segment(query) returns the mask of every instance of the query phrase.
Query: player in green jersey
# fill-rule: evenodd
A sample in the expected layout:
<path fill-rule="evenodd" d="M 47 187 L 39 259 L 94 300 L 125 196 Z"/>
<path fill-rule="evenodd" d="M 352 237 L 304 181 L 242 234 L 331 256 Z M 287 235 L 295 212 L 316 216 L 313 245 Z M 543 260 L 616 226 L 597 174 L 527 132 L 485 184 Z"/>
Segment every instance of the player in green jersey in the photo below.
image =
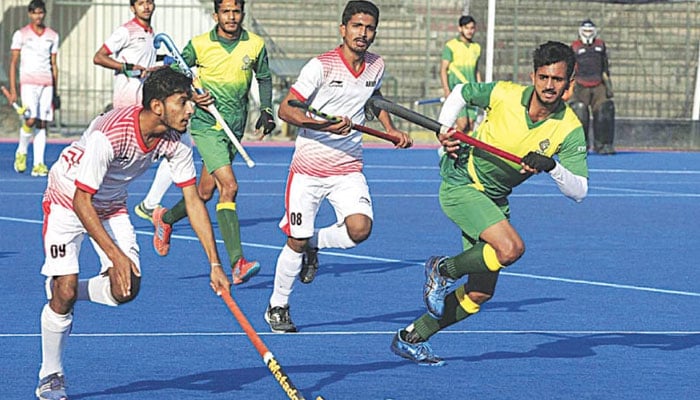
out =
<path fill-rule="evenodd" d="M 440 77 L 445 99 L 457 84 L 482 81 L 478 65 L 481 54 L 481 46 L 473 40 L 476 29 L 476 21 L 471 15 L 462 15 L 458 21 L 459 29 L 459 35 L 446 42 L 442 50 L 440 70 Z M 461 131 L 472 131 L 478 110 L 474 107 L 467 107 L 460 111 L 457 121 L 457 129 Z"/>
<path fill-rule="evenodd" d="M 213 102 L 238 139 L 242 138 L 248 113 L 248 95 L 254 75 L 258 83 L 261 108 L 261 114 L 255 129 L 262 128 L 263 134 L 268 134 L 276 127 L 271 109 L 272 84 L 265 44 L 262 38 L 244 29 L 243 24 L 245 0 L 214 0 L 214 18 L 216 25 L 214 29 L 192 38 L 183 50 L 182 55 L 189 66 L 196 66 L 200 83 L 206 90 L 205 94 L 196 97 L 197 108 L 191 122 L 191 133 L 204 162 L 198 187 L 200 195 L 205 202 L 212 198 L 215 190 L 219 190 L 219 200 L 216 207 L 216 216 L 233 272 L 233 284 L 241 284 L 259 272 L 260 266 L 257 261 L 247 261 L 243 256 L 240 235 L 240 227 L 236 204 L 238 185 L 232 166 L 236 151 L 231 141 L 213 116 L 205 108 Z M 154 237 L 154 246 L 158 254 L 163 256 L 168 253 L 172 225 L 187 216 L 182 199 L 170 211 L 163 208 L 154 210 L 153 219 L 156 230 Z"/>
<path fill-rule="evenodd" d="M 434 256 L 425 263 L 424 298 L 428 311 L 395 335 L 390 348 L 394 353 L 422 365 L 440 366 L 445 362 L 433 353 L 427 341 L 435 333 L 478 312 L 481 305 L 493 296 L 500 269 L 517 261 L 525 251 L 523 240 L 509 221 L 510 214 L 508 196 L 513 188 L 535 174 L 542 172 L 549 174 L 564 195 L 578 202 L 585 198 L 588 188 L 587 149 L 582 127 L 576 115 L 562 98 L 572 81 L 575 59 L 573 51 L 566 44 L 550 41 L 539 46 L 533 53 L 532 85 L 527 86 L 505 81 L 457 85 L 445 101 L 439 119 L 443 125 L 452 126 L 461 108 L 467 105 L 488 109 L 487 117 L 472 135 L 482 141 L 513 154 L 526 154 L 519 165 L 477 148 L 468 146 L 451 138 L 454 129 L 438 137 L 446 152 L 440 160 L 442 181 L 439 192 L 440 203 L 443 211 L 461 230 L 464 252 L 452 257 Z M 466 283 L 455 288 L 450 287 L 457 279 L 468 275 Z"/>

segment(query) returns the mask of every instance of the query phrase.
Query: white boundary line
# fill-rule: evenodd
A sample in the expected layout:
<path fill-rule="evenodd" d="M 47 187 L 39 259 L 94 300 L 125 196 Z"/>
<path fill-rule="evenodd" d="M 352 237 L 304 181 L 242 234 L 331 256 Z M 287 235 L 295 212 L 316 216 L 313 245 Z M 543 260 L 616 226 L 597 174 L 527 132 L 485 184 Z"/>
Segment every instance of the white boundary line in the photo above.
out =
<path fill-rule="evenodd" d="M 577 330 L 446 330 L 437 334 L 463 335 L 467 334 L 490 335 L 613 335 L 700 335 L 700 331 L 619 331 L 613 330 L 609 331 Z M 139 337 L 210 337 L 233 336 L 246 336 L 246 332 L 181 332 L 163 333 L 156 332 L 146 333 L 133 332 L 129 333 L 71 333 L 71 337 L 96 338 L 105 338 L 124 337 L 130 338 Z M 306 331 L 298 332 L 292 335 L 282 335 L 270 332 L 257 332 L 262 336 L 289 337 L 312 336 L 349 336 L 394 335 L 397 331 L 356 331 L 352 332 L 344 331 L 312 332 Z M 41 333 L 0 333 L 0 338 L 30 338 L 41 337 Z"/>

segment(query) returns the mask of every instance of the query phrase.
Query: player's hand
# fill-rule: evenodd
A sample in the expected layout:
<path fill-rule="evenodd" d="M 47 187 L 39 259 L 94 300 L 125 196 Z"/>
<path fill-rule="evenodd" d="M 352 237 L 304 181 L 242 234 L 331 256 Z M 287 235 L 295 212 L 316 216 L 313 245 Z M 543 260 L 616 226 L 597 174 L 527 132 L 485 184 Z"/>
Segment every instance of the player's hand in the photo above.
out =
<path fill-rule="evenodd" d="M 61 107 L 61 97 L 57 94 L 54 92 L 52 100 L 52 105 L 54 109 L 55 110 L 59 110 Z"/>
<path fill-rule="evenodd" d="M 201 89 L 201 94 L 197 91 L 193 91 L 192 101 L 196 102 L 196 105 L 202 108 L 206 109 L 209 105 L 214 104 L 215 100 L 211 95 L 210 92 L 205 89 Z"/>
<path fill-rule="evenodd" d="M 222 267 L 220 263 L 211 263 L 210 280 L 210 286 L 215 293 L 220 296 L 223 291 L 230 291 L 231 283 L 228 278 Z"/>
<path fill-rule="evenodd" d="M 107 271 L 113 284 L 116 283 L 118 292 L 125 298 L 131 296 L 131 276 L 132 272 L 137 277 L 141 276 L 139 270 L 131 259 L 123 253 L 111 260 L 113 263 L 112 267 Z"/>
<path fill-rule="evenodd" d="M 343 116 L 339 122 L 331 124 L 332 125 L 327 126 L 325 130 L 332 133 L 342 135 L 347 135 L 351 132 L 352 126 L 352 122 L 347 116 Z"/>
<path fill-rule="evenodd" d="M 548 172 L 552 170 L 556 166 L 556 162 L 552 158 L 539 154 L 535 152 L 531 151 L 521 159 L 522 170 L 520 171 L 522 174 L 527 173 L 532 173 L 536 174 L 543 171 Z"/>
<path fill-rule="evenodd" d="M 450 158 L 456 159 L 459 155 L 458 153 L 461 148 L 461 143 L 458 139 L 453 139 L 452 136 L 457 132 L 455 128 L 451 128 L 446 132 L 438 134 L 438 139 L 444 150 Z"/>
<path fill-rule="evenodd" d="M 403 149 L 412 147 L 413 143 L 413 139 L 406 133 L 396 129 L 392 129 L 387 131 L 387 133 L 391 134 L 399 139 L 395 146 L 397 148 L 403 148 Z"/>
<path fill-rule="evenodd" d="M 275 129 L 276 125 L 274 117 L 271 109 L 264 109 L 260 111 L 260 116 L 257 121 L 255 127 L 256 131 L 262 128 L 262 134 L 265 135 L 269 134 Z"/>

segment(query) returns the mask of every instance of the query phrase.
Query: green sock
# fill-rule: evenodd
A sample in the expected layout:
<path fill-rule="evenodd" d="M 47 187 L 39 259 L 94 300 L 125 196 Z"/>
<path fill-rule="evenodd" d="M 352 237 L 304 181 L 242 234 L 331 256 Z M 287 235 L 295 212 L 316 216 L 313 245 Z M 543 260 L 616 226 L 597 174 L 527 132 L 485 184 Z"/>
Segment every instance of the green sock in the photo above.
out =
<path fill-rule="evenodd" d="M 240 237 L 240 225 L 235 207 L 235 203 L 218 203 L 216 213 L 219 226 L 219 231 L 221 232 L 231 265 L 232 267 L 243 255 Z"/>
<path fill-rule="evenodd" d="M 442 318 L 438 320 L 434 318 L 427 313 L 424 314 L 414 322 L 415 331 L 423 340 L 427 340 L 433 335 L 444 328 L 452 325 L 468 317 L 472 314 L 466 312 L 459 303 L 456 291 L 453 291 L 446 296 L 444 310 Z"/>
<path fill-rule="evenodd" d="M 440 270 L 445 272 L 447 276 L 453 279 L 458 279 L 463 276 L 470 273 L 474 273 L 489 272 L 483 253 L 484 253 L 484 248 L 487 244 L 484 242 L 478 242 L 472 247 L 456 256 L 447 259 L 443 261 L 444 269 Z"/>
<path fill-rule="evenodd" d="M 187 212 L 184 198 L 181 198 L 178 203 L 166 212 L 163 216 L 162 221 L 168 224 L 171 225 L 187 217 Z"/>

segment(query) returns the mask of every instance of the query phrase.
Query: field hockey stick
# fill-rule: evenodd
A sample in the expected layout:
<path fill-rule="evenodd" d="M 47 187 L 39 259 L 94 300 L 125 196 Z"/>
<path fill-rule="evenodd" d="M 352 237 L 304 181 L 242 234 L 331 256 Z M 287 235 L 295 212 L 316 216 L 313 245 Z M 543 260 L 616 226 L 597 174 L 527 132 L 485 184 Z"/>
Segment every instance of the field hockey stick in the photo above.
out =
<path fill-rule="evenodd" d="M 170 53 L 174 61 L 182 72 L 193 80 L 193 87 L 198 94 L 205 93 L 197 77 L 187 64 L 172 40 L 166 33 L 159 33 L 154 38 L 154 46 L 157 50 L 163 43 Z M 213 103 L 206 107 L 210 114 L 214 116 L 217 122 L 223 129 L 249 168 L 256 166 L 254 162 L 230 128 Z"/>
<path fill-rule="evenodd" d="M 380 97 L 371 97 L 368 101 L 371 107 L 375 107 L 386 111 L 425 128 L 438 134 L 442 133 L 446 133 L 452 128 L 441 124 L 437 121 L 433 119 L 409 109 Z M 460 131 L 455 131 L 451 137 L 477 148 L 481 149 L 517 164 L 521 164 L 521 158 L 517 156 L 474 138 Z"/>
<path fill-rule="evenodd" d="M 287 102 L 290 106 L 304 110 L 322 118 L 330 122 L 336 123 L 343 120 L 339 117 L 327 114 L 301 101 L 292 99 Z M 395 145 L 399 143 L 399 139 L 384 132 L 358 124 L 352 124 L 352 128 L 356 130 L 391 142 Z"/>
<path fill-rule="evenodd" d="M 231 295 L 229 291 L 225 290 L 220 294 L 222 298 L 262 358 L 267 367 L 290 400 L 304 400 L 302 393 L 296 388 L 288 376 L 283 370 L 272 353 L 263 342 Z M 315 400 L 325 400 L 320 395 Z"/>
<path fill-rule="evenodd" d="M 25 107 L 18 105 L 17 102 L 11 102 L 11 105 L 17 113 L 19 115 L 24 118 L 29 118 L 30 114 L 30 111 Z M 10 99 L 11 95 L 9 91 L 6 87 L 0 85 L 0 89 L 5 97 L 7 98 L 8 102 L 10 102 Z"/>

